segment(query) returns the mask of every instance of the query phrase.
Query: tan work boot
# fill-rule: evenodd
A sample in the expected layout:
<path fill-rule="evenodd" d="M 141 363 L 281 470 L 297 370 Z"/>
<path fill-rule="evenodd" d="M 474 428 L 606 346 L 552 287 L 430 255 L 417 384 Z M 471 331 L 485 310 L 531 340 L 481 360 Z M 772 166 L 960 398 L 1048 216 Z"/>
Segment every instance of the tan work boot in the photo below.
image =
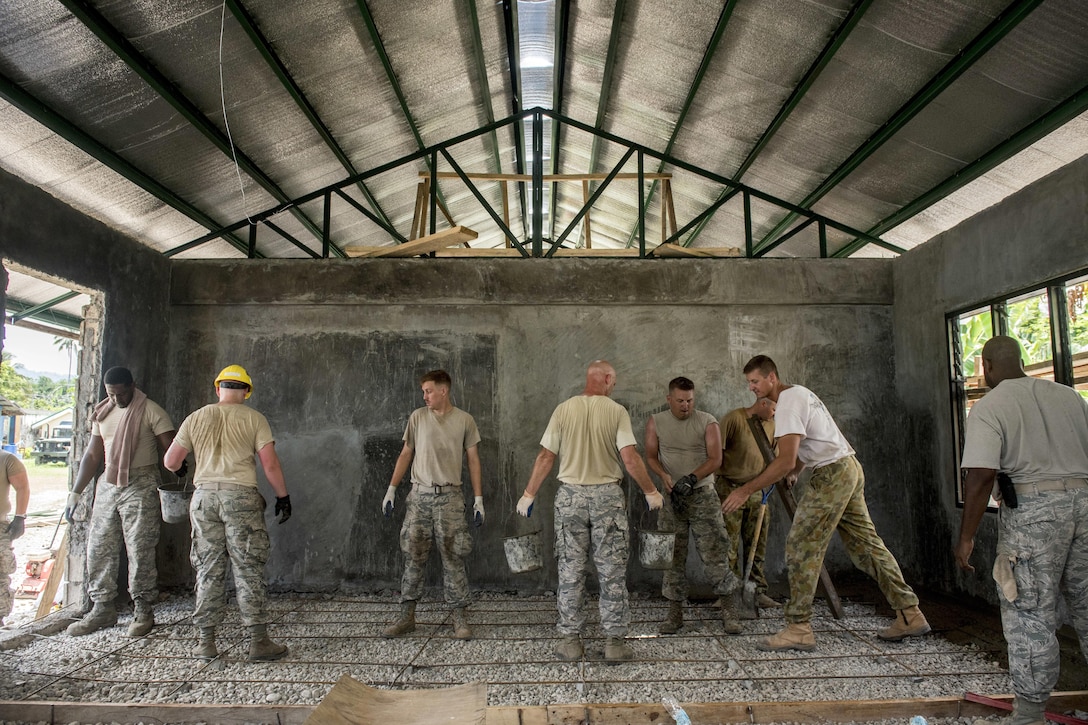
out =
<path fill-rule="evenodd" d="M 1000 722 L 999 725 L 1045 725 L 1045 703 L 1037 703 L 1026 700 L 1017 696 L 1014 700 L 1012 714 Z M 975 721 L 975 725 L 988 721 L 980 720 Z"/>
<path fill-rule="evenodd" d="M 896 612 L 896 618 L 891 626 L 878 632 L 877 636 L 882 640 L 891 641 L 899 641 L 907 637 L 924 635 L 931 631 L 931 627 L 917 605 Z"/>
<path fill-rule="evenodd" d="M 556 649 L 555 654 L 561 659 L 567 661 L 574 661 L 582 658 L 584 651 L 579 635 L 566 635 Z"/>
<path fill-rule="evenodd" d="M 70 625 L 66 631 L 70 636 L 83 636 L 116 624 L 118 620 L 117 610 L 113 603 L 95 602 L 92 610 L 80 620 Z"/>
<path fill-rule="evenodd" d="M 192 652 L 193 656 L 199 659 L 206 660 L 211 660 L 217 657 L 218 653 L 215 642 L 215 627 L 201 627 L 199 631 L 199 638 L 198 643 Z"/>
<path fill-rule="evenodd" d="M 633 649 L 628 645 L 623 637 L 611 637 L 607 637 L 604 652 L 605 660 L 611 664 L 615 664 L 634 659 L 635 655 Z"/>
<path fill-rule="evenodd" d="M 743 632 L 743 628 L 738 619 L 734 598 L 731 596 L 721 597 L 720 612 L 724 630 L 728 634 L 739 634 Z"/>
<path fill-rule="evenodd" d="M 416 625 L 415 617 L 416 601 L 411 600 L 402 602 L 399 618 L 382 631 L 382 636 L 386 638 L 391 638 L 399 636 L 415 631 Z"/>
<path fill-rule="evenodd" d="M 284 645 L 273 642 L 267 635 L 267 624 L 250 625 L 249 629 L 251 634 L 249 652 L 249 661 L 268 661 L 277 660 L 287 655 L 289 649 Z"/>
<path fill-rule="evenodd" d="M 767 608 L 782 608 L 783 605 L 770 597 L 765 593 L 758 594 L 756 603 L 758 608 L 766 609 Z"/>
<path fill-rule="evenodd" d="M 683 627 L 683 608 L 682 601 L 670 600 L 668 614 L 665 620 L 659 625 L 659 634 L 675 634 Z"/>
<path fill-rule="evenodd" d="M 813 651 L 816 645 L 810 622 L 803 623 L 787 623 L 787 626 L 776 634 L 756 644 L 756 648 L 762 651 L 782 651 L 786 650 Z"/>
<path fill-rule="evenodd" d="M 469 640 L 473 638 L 473 633 L 467 622 L 464 608 L 456 608 L 453 612 L 453 620 L 454 638 L 461 640 Z"/>
<path fill-rule="evenodd" d="M 152 629 L 155 623 L 151 601 L 141 598 L 137 598 L 134 602 L 134 613 L 132 621 L 128 628 L 127 635 L 130 637 L 142 637 L 149 633 Z"/>

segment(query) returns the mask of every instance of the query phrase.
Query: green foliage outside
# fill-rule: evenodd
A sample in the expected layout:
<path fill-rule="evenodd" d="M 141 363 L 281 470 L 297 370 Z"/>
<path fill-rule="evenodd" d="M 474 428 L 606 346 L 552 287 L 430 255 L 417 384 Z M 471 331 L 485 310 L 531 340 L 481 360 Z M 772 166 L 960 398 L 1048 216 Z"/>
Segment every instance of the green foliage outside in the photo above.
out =
<path fill-rule="evenodd" d="M 75 404 L 75 384 L 74 380 L 56 381 L 44 376 L 39 377 L 36 381 L 17 373 L 11 363 L 12 356 L 8 352 L 4 352 L 0 364 L 0 395 L 25 409 L 56 411 Z"/>

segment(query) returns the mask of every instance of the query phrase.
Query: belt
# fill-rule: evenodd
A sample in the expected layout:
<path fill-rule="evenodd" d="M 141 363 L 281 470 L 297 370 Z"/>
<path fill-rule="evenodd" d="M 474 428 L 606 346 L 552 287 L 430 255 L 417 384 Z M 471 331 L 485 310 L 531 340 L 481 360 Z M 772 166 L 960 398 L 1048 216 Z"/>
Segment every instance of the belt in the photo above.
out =
<path fill-rule="evenodd" d="M 462 485 L 461 483 L 424 484 L 413 482 L 413 490 L 419 490 L 421 493 L 437 495 L 441 494 L 447 490 L 460 489 Z"/>
<path fill-rule="evenodd" d="M 1017 493 L 1026 495 L 1031 494 L 1054 491 L 1068 491 L 1076 489 L 1088 487 L 1088 479 L 1080 478 L 1069 478 L 1065 479 L 1043 481 L 1024 483 L 1015 483 L 1014 487 Z"/>
<path fill-rule="evenodd" d="M 250 489 L 257 490 L 257 487 L 248 485 L 228 482 L 202 482 L 195 485 L 198 490 L 229 490 Z"/>

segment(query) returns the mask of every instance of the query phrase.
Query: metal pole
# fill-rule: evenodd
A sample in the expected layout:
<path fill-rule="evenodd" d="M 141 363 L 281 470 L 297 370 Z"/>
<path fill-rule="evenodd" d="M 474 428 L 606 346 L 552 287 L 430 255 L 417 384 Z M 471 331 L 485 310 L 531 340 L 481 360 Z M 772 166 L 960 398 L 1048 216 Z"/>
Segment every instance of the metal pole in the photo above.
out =
<path fill-rule="evenodd" d="M 538 257 L 542 254 L 543 206 L 543 115 L 538 111 L 533 113 L 532 120 L 533 160 L 532 177 L 532 255 Z"/>

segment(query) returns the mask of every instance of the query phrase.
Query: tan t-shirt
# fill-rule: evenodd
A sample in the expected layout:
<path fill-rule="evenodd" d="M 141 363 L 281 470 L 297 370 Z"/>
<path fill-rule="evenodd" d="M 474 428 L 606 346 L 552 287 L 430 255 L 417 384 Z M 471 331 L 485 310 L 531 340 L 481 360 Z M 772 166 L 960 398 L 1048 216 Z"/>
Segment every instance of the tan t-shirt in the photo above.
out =
<path fill-rule="evenodd" d="M 545 448 L 560 457 L 558 479 L 564 483 L 590 485 L 616 483 L 622 479 L 623 471 L 619 451 L 636 443 L 628 411 L 622 406 L 606 396 L 589 396 L 581 395 L 566 400 L 554 410 L 540 444 Z"/>
<path fill-rule="evenodd" d="M 160 458 L 156 436 L 175 430 L 175 426 L 163 408 L 149 398 L 145 403 L 143 420 L 139 428 L 139 437 L 133 458 L 129 464 L 130 469 L 159 464 Z M 105 417 L 92 423 L 92 435 L 100 436 L 104 444 L 106 462 L 112 462 L 112 445 L 121 420 L 126 409 L 115 405 Z"/>
<path fill-rule="evenodd" d="M 0 451 L 0 518 L 7 516 L 12 507 L 9 499 L 10 491 L 10 478 L 26 471 L 25 466 L 17 456 L 6 451 Z"/>
<path fill-rule="evenodd" d="M 706 462 L 709 456 L 706 445 L 706 431 L 709 426 L 719 424 L 711 414 L 695 409 L 688 418 L 682 420 L 675 417 L 669 409 L 652 416 L 654 421 L 658 439 L 658 459 L 674 481 L 693 472 L 697 468 Z M 712 485 L 715 478 L 712 473 L 696 483 Z"/>
<path fill-rule="evenodd" d="M 475 422 L 471 415 L 455 406 L 440 416 L 424 406 L 414 411 L 410 417 L 402 439 L 414 452 L 411 473 L 411 482 L 427 485 L 460 484 L 463 452 L 477 445 L 481 439 Z"/>
<path fill-rule="evenodd" d="M 189 415 L 183 422 L 175 438 L 175 443 L 194 453 L 196 460 L 194 483 L 231 483 L 257 487 L 255 454 L 274 440 L 267 419 L 260 413 L 242 404 L 209 404 Z"/>
<path fill-rule="evenodd" d="M 738 408 L 727 413 L 720 422 L 722 432 L 723 462 L 717 473 L 737 483 L 746 483 L 762 472 L 766 465 L 748 423 L 748 415 L 745 408 Z M 775 424 L 773 420 L 761 421 L 768 440 L 773 445 L 775 433 Z"/>

